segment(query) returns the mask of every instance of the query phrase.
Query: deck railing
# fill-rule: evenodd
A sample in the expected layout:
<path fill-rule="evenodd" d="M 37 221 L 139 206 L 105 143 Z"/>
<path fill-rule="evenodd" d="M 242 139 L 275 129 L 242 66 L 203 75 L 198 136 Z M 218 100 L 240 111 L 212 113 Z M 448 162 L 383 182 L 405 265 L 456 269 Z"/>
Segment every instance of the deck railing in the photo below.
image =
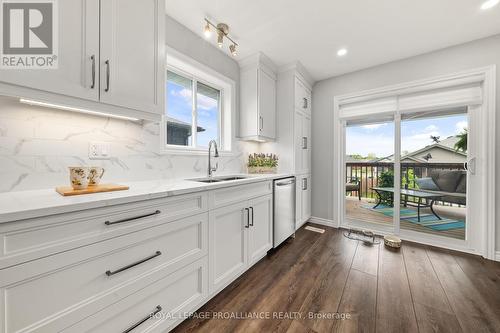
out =
<path fill-rule="evenodd" d="M 368 198 L 375 198 L 375 193 L 371 188 L 376 187 L 380 185 L 380 177 L 383 172 L 392 171 L 394 170 L 394 164 L 387 162 L 348 162 L 346 165 L 346 184 L 355 181 L 359 181 L 361 193 L 361 197 Z M 401 163 L 401 177 L 402 187 L 406 187 L 412 189 L 418 188 L 416 181 L 417 178 L 429 177 L 431 170 L 464 170 L 464 165 L 461 163 Z"/>

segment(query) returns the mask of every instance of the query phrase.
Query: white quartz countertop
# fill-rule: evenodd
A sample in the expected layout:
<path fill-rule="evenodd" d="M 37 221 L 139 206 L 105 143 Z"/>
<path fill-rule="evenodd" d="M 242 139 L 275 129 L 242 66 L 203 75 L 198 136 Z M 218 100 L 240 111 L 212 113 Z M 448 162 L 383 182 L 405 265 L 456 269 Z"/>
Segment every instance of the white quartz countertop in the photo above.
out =
<path fill-rule="evenodd" d="M 120 184 L 129 186 L 130 190 L 63 197 L 53 189 L 36 190 L 0 193 L 0 223 L 1 223 L 82 210 L 151 199 L 165 197 L 238 185 L 267 180 L 283 178 L 293 176 L 292 174 L 240 175 L 248 178 L 239 180 L 210 183 L 205 183 L 182 179 L 170 179 L 133 182 L 119 182 Z M 225 175 L 216 175 L 220 178 Z"/>

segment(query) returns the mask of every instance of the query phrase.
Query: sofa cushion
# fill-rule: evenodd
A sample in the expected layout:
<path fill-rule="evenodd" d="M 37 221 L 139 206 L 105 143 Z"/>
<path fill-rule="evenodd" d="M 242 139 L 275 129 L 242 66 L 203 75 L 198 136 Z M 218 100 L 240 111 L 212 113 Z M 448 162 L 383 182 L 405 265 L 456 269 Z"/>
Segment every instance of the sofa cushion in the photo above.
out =
<path fill-rule="evenodd" d="M 457 170 L 433 170 L 429 173 L 434 182 L 439 188 L 441 191 L 450 192 L 455 192 L 458 184 L 463 175 L 463 171 Z"/>
<path fill-rule="evenodd" d="M 466 173 L 464 173 L 461 178 L 457 186 L 456 191 L 456 192 L 461 193 L 466 193 L 467 176 Z"/>
<path fill-rule="evenodd" d="M 424 190 L 438 191 L 440 189 L 439 188 L 435 183 L 431 177 L 426 177 L 422 178 L 418 178 L 417 177 L 416 182 L 418 185 L 419 189 Z"/>

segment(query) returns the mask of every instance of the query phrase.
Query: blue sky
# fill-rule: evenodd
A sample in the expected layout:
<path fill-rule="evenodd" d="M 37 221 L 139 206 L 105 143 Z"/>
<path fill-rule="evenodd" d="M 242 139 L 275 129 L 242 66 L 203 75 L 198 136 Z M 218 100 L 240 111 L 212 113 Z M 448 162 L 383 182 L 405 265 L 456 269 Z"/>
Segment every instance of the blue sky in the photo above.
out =
<path fill-rule="evenodd" d="M 467 116 L 465 114 L 442 117 L 438 117 L 414 120 L 405 120 L 401 122 L 402 151 L 406 151 L 411 152 L 432 144 L 431 135 L 436 136 L 440 136 L 441 140 L 461 132 L 467 127 Z M 394 153 L 394 123 L 379 123 L 377 124 L 350 126 L 346 129 L 346 155 L 359 154 L 363 156 L 374 154 L 378 157 L 384 157 Z"/>
<path fill-rule="evenodd" d="M 212 139 L 216 139 L 218 142 L 218 102 L 217 100 L 204 95 L 198 94 L 197 99 L 198 108 L 197 109 L 198 126 L 204 127 L 205 131 L 197 133 L 198 146 L 204 147 L 208 146 L 208 142 Z M 167 115 L 178 120 L 188 123 L 192 123 L 192 90 L 171 82 L 167 82 Z"/>

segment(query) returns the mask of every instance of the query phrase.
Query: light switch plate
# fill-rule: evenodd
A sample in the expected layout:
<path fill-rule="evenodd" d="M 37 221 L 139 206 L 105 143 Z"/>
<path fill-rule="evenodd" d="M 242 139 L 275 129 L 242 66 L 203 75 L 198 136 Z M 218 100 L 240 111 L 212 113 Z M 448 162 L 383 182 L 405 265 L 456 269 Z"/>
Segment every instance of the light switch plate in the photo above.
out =
<path fill-rule="evenodd" d="M 90 142 L 89 145 L 89 152 L 88 154 L 90 159 L 109 159 L 111 158 L 110 151 L 110 144 L 105 142 Z"/>

